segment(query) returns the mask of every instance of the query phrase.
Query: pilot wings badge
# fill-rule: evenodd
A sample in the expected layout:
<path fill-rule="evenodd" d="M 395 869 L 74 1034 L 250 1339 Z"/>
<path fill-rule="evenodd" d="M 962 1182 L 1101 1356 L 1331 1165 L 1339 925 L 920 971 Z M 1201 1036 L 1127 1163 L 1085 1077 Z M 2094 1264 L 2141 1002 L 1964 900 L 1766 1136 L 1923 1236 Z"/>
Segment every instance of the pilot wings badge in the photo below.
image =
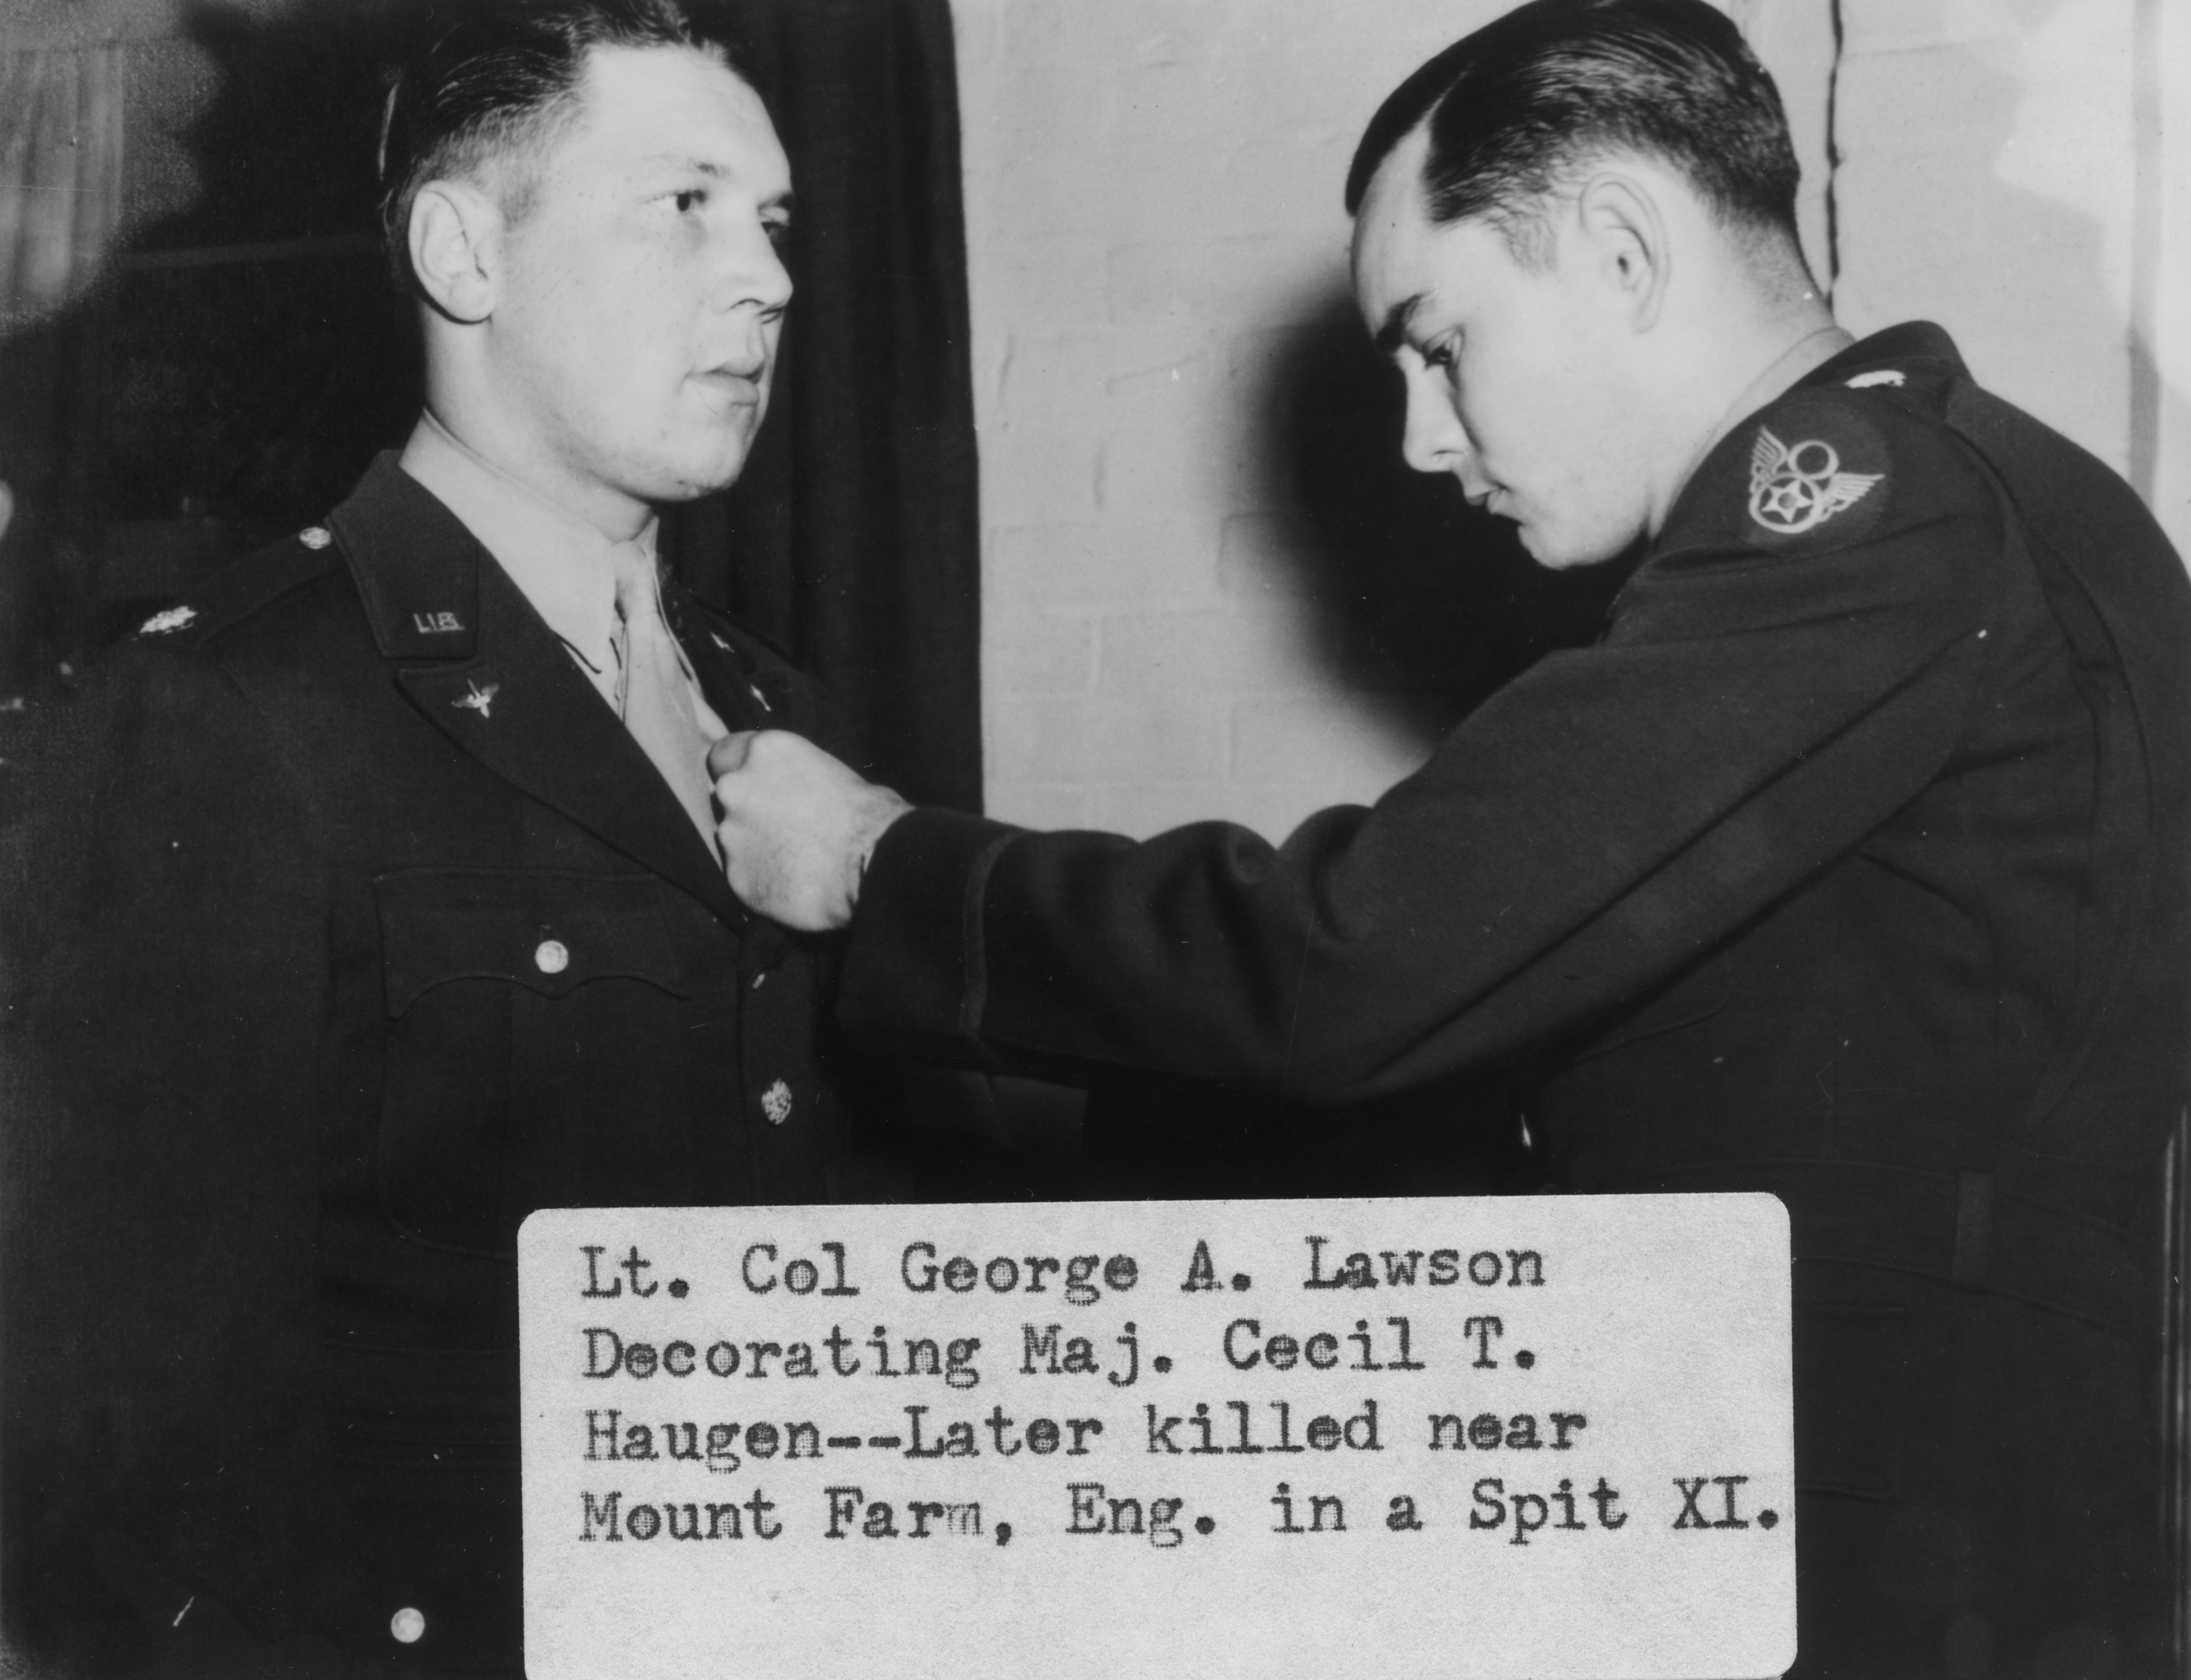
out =
<path fill-rule="evenodd" d="M 1768 430 L 1761 426 L 1752 454 L 1749 510 L 1754 521 L 1775 534 L 1791 536 L 1805 534 L 1864 498 L 1886 475 L 1843 472 L 1837 451 L 1822 441 L 1809 439 L 1790 448 Z"/>

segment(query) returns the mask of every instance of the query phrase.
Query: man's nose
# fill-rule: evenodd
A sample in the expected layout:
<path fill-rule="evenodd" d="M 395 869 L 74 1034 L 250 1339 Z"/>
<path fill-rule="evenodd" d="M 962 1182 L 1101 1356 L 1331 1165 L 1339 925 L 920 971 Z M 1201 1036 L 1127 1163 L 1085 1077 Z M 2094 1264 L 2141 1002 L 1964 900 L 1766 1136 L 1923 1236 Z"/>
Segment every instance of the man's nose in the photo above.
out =
<path fill-rule="evenodd" d="M 1407 407 L 1403 443 L 1403 459 L 1416 471 L 1432 474 L 1460 473 L 1465 488 L 1475 457 L 1471 441 L 1456 413 L 1448 390 L 1433 371 L 1426 368 L 1410 372 L 1407 382 Z M 1469 494 L 1481 493 L 1471 487 Z"/>
<path fill-rule="evenodd" d="M 793 293 L 793 282 L 777 245 L 765 225 L 757 219 L 723 240 L 714 294 L 719 305 L 726 309 L 751 307 L 767 316 L 782 312 Z"/>

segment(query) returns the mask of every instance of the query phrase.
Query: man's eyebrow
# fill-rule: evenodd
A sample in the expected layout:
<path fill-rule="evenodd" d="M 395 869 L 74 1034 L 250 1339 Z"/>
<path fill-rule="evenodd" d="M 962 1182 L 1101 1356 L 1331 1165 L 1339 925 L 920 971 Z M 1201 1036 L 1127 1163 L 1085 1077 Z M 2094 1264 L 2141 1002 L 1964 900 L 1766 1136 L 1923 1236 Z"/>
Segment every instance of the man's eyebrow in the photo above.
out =
<path fill-rule="evenodd" d="M 682 153 L 660 153 L 642 160 L 640 168 L 648 170 L 667 168 L 694 173 L 713 181 L 730 179 L 737 172 L 720 163 Z M 764 202 L 763 208 L 790 212 L 794 197 L 791 189 L 788 187 Z"/>
<path fill-rule="evenodd" d="M 1395 353 L 1405 342 L 1408 327 L 1416 310 L 1426 300 L 1427 293 L 1419 292 L 1391 305 L 1374 335 L 1374 344 L 1380 352 L 1388 355 Z"/>

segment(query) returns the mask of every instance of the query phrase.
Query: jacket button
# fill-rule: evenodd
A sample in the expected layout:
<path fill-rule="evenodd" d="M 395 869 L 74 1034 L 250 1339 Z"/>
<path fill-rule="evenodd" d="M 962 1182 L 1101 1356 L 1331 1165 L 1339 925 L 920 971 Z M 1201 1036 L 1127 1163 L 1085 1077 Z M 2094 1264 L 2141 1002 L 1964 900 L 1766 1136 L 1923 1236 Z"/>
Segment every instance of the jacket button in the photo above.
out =
<path fill-rule="evenodd" d="M 566 947 L 561 942 L 550 938 L 539 943 L 533 954 L 533 959 L 538 970 L 544 974 L 555 975 L 562 972 L 569 966 L 570 954 Z"/>
<path fill-rule="evenodd" d="M 763 1092 L 760 1101 L 764 1115 L 771 1124 L 780 1125 L 788 1120 L 793 1110 L 793 1095 L 787 1083 L 779 1078 Z"/>
<path fill-rule="evenodd" d="M 407 1644 L 415 1643 L 422 1637 L 425 1628 L 425 1619 L 421 1612 L 415 1608 L 405 1607 L 397 1610 L 391 1618 L 390 1627 L 392 1637 L 398 1642 Z"/>

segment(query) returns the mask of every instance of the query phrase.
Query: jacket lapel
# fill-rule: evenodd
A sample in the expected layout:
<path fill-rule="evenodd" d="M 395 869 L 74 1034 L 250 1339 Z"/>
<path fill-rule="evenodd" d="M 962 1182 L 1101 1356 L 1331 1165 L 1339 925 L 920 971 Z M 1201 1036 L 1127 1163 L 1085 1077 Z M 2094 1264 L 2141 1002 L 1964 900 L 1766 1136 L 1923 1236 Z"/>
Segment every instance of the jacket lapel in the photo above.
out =
<path fill-rule="evenodd" d="M 722 920 L 742 927 L 748 918 L 679 800 L 513 582 L 443 506 L 384 455 L 353 498 L 330 519 L 357 578 L 384 653 L 398 662 L 395 679 L 414 706 L 458 746 L 487 768 L 704 903 Z M 428 633 L 440 612 L 452 615 L 461 628 Z"/>
<path fill-rule="evenodd" d="M 674 578 L 665 578 L 663 587 L 665 613 L 709 703 L 728 729 L 735 732 L 786 727 L 782 698 L 767 695 L 737 648 L 709 627 L 704 612 Z M 757 967 L 774 967 L 791 949 L 790 937 L 774 923 L 748 914 L 744 931 L 748 951 Z"/>
<path fill-rule="evenodd" d="M 778 702 L 764 692 L 735 646 L 709 627 L 704 613 L 675 580 L 665 578 L 663 590 L 666 617 L 689 661 L 709 703 L 731 731 L 744 731 L 788 727 L 788 721 L 778 715 Z"/>

